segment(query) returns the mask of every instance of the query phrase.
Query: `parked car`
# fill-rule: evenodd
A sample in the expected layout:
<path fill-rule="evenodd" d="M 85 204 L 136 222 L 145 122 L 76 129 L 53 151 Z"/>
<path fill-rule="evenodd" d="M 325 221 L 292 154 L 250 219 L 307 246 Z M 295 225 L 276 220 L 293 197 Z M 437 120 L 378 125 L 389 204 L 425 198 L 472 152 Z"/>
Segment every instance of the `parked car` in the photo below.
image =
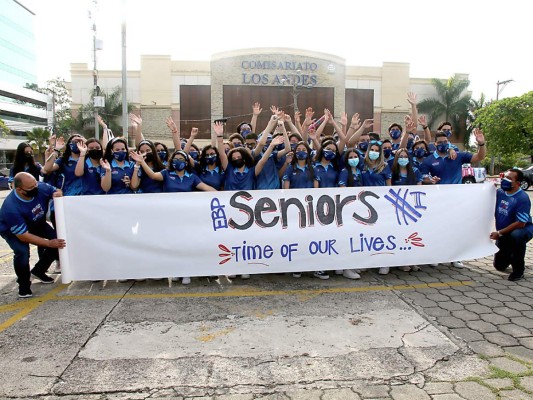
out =
<path fill-rule="evenodd" d="M 523 173 L 524 177 L 524 178 L 520 184 L 520 185 L 523 190 L 527 190 L 529 187 L 533 185 L 533 165 L 532 165 L 525 169 L 521 169 Z M 500 178 L 504 177 L 505 172 L 501 172 L 500 174 Z"/>
<path fill-rule="evenodd" d="M 462 164 L 462 183 L 465 184 L 480 183 L 486 181 L 486 169 L 482 167 L 481 168 L 473 167 L 469 164 Z"/>

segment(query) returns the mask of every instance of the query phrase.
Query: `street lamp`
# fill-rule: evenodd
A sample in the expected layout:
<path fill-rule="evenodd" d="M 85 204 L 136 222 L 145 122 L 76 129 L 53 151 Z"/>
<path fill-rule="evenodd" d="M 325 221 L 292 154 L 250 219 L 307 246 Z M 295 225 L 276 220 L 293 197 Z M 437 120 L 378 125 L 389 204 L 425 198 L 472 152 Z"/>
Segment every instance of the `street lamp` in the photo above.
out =
<path fill-rule="evenodd" d="M 302 92 L 302 89 L 311 89 L 313 85 L 304 86 L 300 84 L 301 78 L 300 79 L 301 70 L 297 70 L 295 74 L 291 75 L 291 78 L 287 79 L 280 79 L 280 86 L 289 86 L 291 94 L 293 98 L 294 112 L 298 112 L 299 111 L 298 107 L 297 102 L 298 95 Z"/>
<path fill-rule="evenodd" d="M 514 80 L 510 79 L 509 80 L 501 81 L 497 81 L 497 88 L 496 101 L 500 100 L 499 99 L 499 95 L 507 85 L 508 84 Z M 494 173 L 495 158 L 494 154 L 491 154 L 490 172 L 492 176 Z M 500 90 L 500 86 L 502 86 L 501 88 Z"/>

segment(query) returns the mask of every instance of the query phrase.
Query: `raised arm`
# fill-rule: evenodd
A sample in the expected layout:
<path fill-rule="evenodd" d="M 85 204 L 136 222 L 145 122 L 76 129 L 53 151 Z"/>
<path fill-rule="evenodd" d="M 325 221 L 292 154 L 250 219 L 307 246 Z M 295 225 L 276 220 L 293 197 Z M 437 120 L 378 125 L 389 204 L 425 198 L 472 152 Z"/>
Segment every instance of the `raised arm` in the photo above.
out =
<path fill-rule="evenodd" d="M 64 140 L 61 136 L 58 140 L 55 135 L 52 135 L 49 140 L 49 145 L 45 152 L 45 163 L 42 169 L 42 173 L 47 175 L 59 169 L 59 165 L 54 162 L 59 158 L 60 150 L 64 148 L 65 144 Z"/>
<path fill-rule="evenodd" d="M 97 116 L 98 122 L 98 123 L 103 129 L 102 139 L 101 143 L 104 150 L 107 146 L 108 141 L 113 138 L 113 134 L 112 133 L 108 128 L 104 121 L 100 115 Z"/>
<path fill-rule="evenodd" d="M 75 176 L 80 177 L 84 176 L 84 170 L 86 158 L 87 150 L 87 145 L 83 142 L 79 142 L 77 145 L 78 149 L 80 150 L 80 154 L 76 164 L 75 172 Z"/>
<path fill-rule="evenodd" d="M 259 154 L 262 148 L 265 146 L 268 136 L 274 129 L 279 120 L 283 118 L 284 113 L 276 109 L 277 113 L 272 115 L 266 128 L 263 130 L 255 148 L 254 149 L 254 155 Z"/>
<path fill-rule="evenodd" d="M 416 93 L 412 92 L 408 92 L 407 95 L 407 101 L 410 103 L 411 107 L 411 117 L 412 121 L 418 121 L 417 99 L 417 97 Z"/>
<path fill-rule="evenodd" d="M 475 128 L 473 131 L 474 136 L 476 141 L 478 145 L 478 149 L 477 153 L 472 156 L 471 162 L 473 163 L 477 163 L 481 161 L 485 158 L 486 154 L 486 143 L 483 132 L 479 128 Z"/>
<path fill-rule="evenodd" d="M 346 134 L 346 138 L 348 147 L 353 147 L 355 142 L 353 139 L 352 141 L 352 139 L 356 132 L 361 126 L 360 116 L 357 112 L 352 116 L 351 120 L 350 125 Z"/>
<path fill-rule="evenodd" d="M 142 118 L 130 112 L 129 117 L 130 121 L 133 128 L 135 140 L 135 146 L 138 147 L 139 143 L 145 139 L 142 133 Z"/>
<path fill-rule="evenodd" d="M 330 111 L 328 110 L 329 115 L 328 122 L 333 125 L 333 126 L 339 137 L 339 139 L 337 142 L 338 149 L 342 152 L 345 146 L 346 142 L 346 137 L 343 126 L 340 125 L 334 118 Z"/>
<path fill-rule="evenodd" d="M 424 132 L 424 139 L 428 144 L 431 143 L 432 140 L 431 135 L 431 131 L 428 125 L 427 124 L 426 116 L 425 115 L 421 115 L 418 119 L 418 123 L 421 125 Z"/>
<path fill-rule="evenodd" d="M 306 108 L 304 121 L 302 127 L 301 136 L 302 134 L 302 140 L 305 142 L 309 141 L 308 140 L 308 131 L 310 126 L 313 122 L 314 111 L 311 107 L 307 107 L 309 108 Z"/>
<path fill-rule="evenodd" d="M 292 120 L 289 114 L 284 114 L 283 120 L 288 125 L 291 132 L 291 133 L 295 133 L 301 135 L 300 132 L 295 124 L 292 123 Z"/>
<path fill-rule="evenodd" d="M 272 140 L 269 146 L 255 167 L 255 176 L 259 175 L 267 161 L 275 146 L 281 144 L 284 140 L 283 136 L 278 136 Z"/>
<path fill-rule="evenodd" d="M 407 148 L 408 139 L 410 131 L 411 132 L 416 133 L 416 123 L 411 118 L 408 114 L 404 118 L 404 124 L 405 128 L 400 142 L 399 148 Z"/>
<path fill-rule="evenodd" d="M 301 136 L 302 134 L 302 127 L 300 119 L 301 115 L 302 114 L 298 111 L 295 111 L 294 116 L 295 125 L 298 131 L 297 133 Z"/>
<path fill-rule="evenodd" d="M 143 156 L 140 154 L 134 151 L 130 152 L 130 158 L 131 158 L 136 162 L 136 166 L 139 165 L 141 166 L 148 177 L 154 180 L 158 181 L 162 181 L 164 180 L 163 175 L 161 172 L 154 172 L 146 163 Z M 134 175 L 138 173 L 138 168 L 134 170 Z"/>
<path fill-rule="evenodd" d="M 111 171 L 111 167 L 108 161 L 104 159 L 100 159 L 100 166 L 105 170 L 105 174 L 104 175 L 101 179 L 101 187 L 104 192 L 108 192 L 110 190 L 112 183 Z"/>
<path fill-rule="evenodd" d="M 181 142 L 180 133 L 175 123 L 172 118 L 172 117 L 168 116 L 166 120 L 167 127 L 171 130 L 172 134 L 173 141 L 174 147 L 176 150 L 181 149 Z"/>
<path fill-rule="evenodd" d="M 189 154 L 190 149 L 198 133 L 198 129 L 197 127 L 193 127 L 191 130 L 191 133 L 189 138 L 188 139 L 184 148 L 184 152 L 188 154 Z M 181 148 L 181 144 L 180 142 L 180 147 L 176 147 L 176 150 Z"/>
<path fill-rule="evenodd" d="M 252 106 L 252 112 L 251 126 L 252 132 L 256 133 L 257 121 L 259 115 L 261 114 L 262 110 L 262 109 L 259 102 L 255 102 Z"/>
<path fill-rule="evenodd" d="M 217 146 L 220 159 L 222 167 L 225 171 L 227 168 L 228 163 L 228 159 L 227 155 L 224 150 L 224 141 L 223 143 L 224 137 L 223 138 L 224 128 L 224 124 L 221 122 L 217 122 L 212 125 L 217 141 Z"/>
<path fill-rule="evenodd" d="M 373 119 L 366 119 L 356 132 L 350 138 L 348 143 L 348 147 L 352 147 L 358 142 L 360 137 L 365 130 L 373 126 Z"/>

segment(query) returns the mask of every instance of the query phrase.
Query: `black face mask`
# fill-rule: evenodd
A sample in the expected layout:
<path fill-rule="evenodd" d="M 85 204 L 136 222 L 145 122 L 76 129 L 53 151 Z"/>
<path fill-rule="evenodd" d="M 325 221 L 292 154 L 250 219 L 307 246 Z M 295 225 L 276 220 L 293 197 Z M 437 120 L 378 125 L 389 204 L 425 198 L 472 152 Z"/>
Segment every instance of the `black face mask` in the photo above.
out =
<path fill-rule="evenodd" d="M 103 156 L 103 151 L 99 149 L 90 149 L 92 150 L 88 150 L 87 154 L 91 159 L 98 160 L 102 158 Z"/>
<path fill-rule="evenodd" d="M 242 167 L 246 164 L 245 163 L 244 159 L 240 159 L 236 160 L 232 160 L 231 162 L 234 168 L 238 168 L 237 169 Z"/>
<path fill-rule="evenodd" d="M 153 162 L 154 160 L 154 156 L 152 152 L 148 152 L 150 153 L 145 153 L 145 162 Z"/>
<path fill-rule="evenodd" d="M 36 187 L 30 190 L 25 190 L 25 193 L 27 197 L 29 197 L 33 198 L 37 196 L 39 191 L 38 188 L 39 187 Z"/>
<path fill-rule="evenodd" d="M 25 153 L 24 156 L 25 154 L 25 158 L 29 160 L 33 158 L 33 153 Z"/>

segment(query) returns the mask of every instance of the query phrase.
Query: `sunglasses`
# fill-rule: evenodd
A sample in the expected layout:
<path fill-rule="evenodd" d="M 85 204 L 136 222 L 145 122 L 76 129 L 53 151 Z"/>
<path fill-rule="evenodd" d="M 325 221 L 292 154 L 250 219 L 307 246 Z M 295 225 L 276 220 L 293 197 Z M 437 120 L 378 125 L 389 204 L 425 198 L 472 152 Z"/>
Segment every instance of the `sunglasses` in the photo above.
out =
<path fill-rule="evenodd" d="M 370 143 L 370 145 L 376 144 L 380 146 L 382 145 L 382 141 L 372 140 L 368 143 Z"/>

